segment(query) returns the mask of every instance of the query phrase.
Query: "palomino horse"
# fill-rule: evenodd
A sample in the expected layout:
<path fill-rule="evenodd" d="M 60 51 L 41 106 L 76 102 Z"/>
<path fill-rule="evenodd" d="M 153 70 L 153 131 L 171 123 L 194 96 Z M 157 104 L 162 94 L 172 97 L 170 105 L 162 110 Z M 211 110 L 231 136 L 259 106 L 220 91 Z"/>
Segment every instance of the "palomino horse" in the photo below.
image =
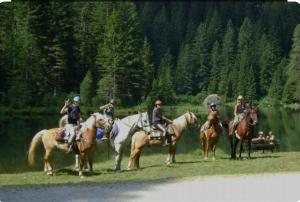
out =
<path fill-rule="evenodd" d="M 174 130 L 175 134 L 172 137 L 172 142 L 169 147 L 169 152 L 167 160 L 167 164 L 175 163 L 176 144 L 177 144 L 183 133 L 184 129 L 185 129 L 189 126 L 196 126 L 198 125 L 198 121 L 195 115 L 191 112 L 188 112 L 183 115 L 173 120 L 173 122 L 170 126 Z M 160 140 L 150 141 L 150 135 L 146 134 L 148 133 L 144 131 L 138 131 L 132 136 L 131 149 L 131 154 L 129 160 L 128 166 L 128 170 L 135 168 L 139 168 L 139 160 L 142 149 L 147 146 L 153 145 L 162 146 L 164 141 Z"/>
<path fill-rule="evenodd" d="M 232 122 L 234 121 L 230 121 L 228 125 L 229 138 L 231 146 L 231 157 L 232 159 L 236 159 L 236 149 L 238 142 L 240 143 L 239 158 L 239 159 L 243 159 L 241 154 L 243 150 L 243 144 L 244 140 L 248 140 L 248 159 L 250 159 L 251 145 L 251 141 L 253 137 L 254 133 L 254 125 L 258 122 L 257 109 L 256 107 L 248 107 L 245 111 L 244 113 L 244 117 L 238 124 L 236 128 L 235 135 L 234 134 L 232 138 Z"/>
<path fill-rule="evenodd" d="M 204 159 L 207 160 L 208 158 L 208 154 L 209 146 L 213 154 L 212 160 L 215 160 L 215 157 L 216 145 L 218 141 L 220 135 L 222 131 L 222 128 L 219 123 L 219 120 L 217 112 L 212 112 L 209 112 L 207 119 L 209 128 L 205 131 L 200 130 L 200 139 L 202 144 L 204 155 Z"/>
<path fill-rule="evenodd" d="M 102 114 L 98 113 L 94 113 L 84 122 L 81 128 L 82 136 L 81 140 L 76 142 L 80 155 L 80 159 L 79 176 L 82 176 L 82 169 L 86 158 L 88 159 L 90 172 L 92 170 L 93 158 L 93 154 L 96 144 L 96 127 L 105 128 L 109 127 L 109 124 L 106 118 Z M 45 149 L 44 162 L 44 170 L 48 175 L 52 175 L 52 168 L 49 162 L 49 159 L 51 155 L 53 150 L 56 148 L 67 151 L 68 149 L 68 143 L 59 143 L 55 138 L 60 128 L 54 128 L 52 129 L 46 129 L 39 132 L 34 136 L 31 142 L 28 154 L 28 160 L 31 166 L 34 164 L 36 150 L 38 145 L 41 143 L 43 143 Z"/>

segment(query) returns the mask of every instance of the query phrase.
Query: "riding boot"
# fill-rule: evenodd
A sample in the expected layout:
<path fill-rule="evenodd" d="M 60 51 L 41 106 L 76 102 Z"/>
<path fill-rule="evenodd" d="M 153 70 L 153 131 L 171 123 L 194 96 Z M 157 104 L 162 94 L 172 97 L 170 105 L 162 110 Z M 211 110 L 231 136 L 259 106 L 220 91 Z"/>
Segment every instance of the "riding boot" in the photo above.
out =
<path fill-rule="evenodd" d="M 233 136 L 231 137 L 234 137 L 237 126 L 238 125 L 234 125 L 232 131 L 231 135 Z"/>
<path fill-rule="evenodd" d="M 76 135 L 75 133 L 73 134 L 71 134 L 68 140 L 68 151 L 67 152 L 68 154 L 72 152 L 73 148 L 72 150 L 73 143 Z"/>

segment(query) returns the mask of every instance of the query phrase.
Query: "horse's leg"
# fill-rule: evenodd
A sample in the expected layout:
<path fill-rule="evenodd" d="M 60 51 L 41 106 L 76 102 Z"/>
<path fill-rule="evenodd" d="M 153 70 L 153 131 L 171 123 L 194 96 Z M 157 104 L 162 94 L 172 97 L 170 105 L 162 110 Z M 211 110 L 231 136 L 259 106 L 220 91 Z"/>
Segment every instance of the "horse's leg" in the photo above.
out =
<path fill-rule="evenodd" d="M 175 144 L 174 146 L 172 158 L 172 163 L 176 163 L 175 157 L 176 153 L 176 148 L 177 148 Z"/>
<path fill-rule="evenodd" d="M 90 152 L 87 157 L 88 159 L 88 163 L 89 167 L 88 165 L 88 171 L 92 173 L 93 173 L 93 152 Z"/>
<path fill-rule="evenodd" d="M 136 160 L 137 156 L 140 151 L 139 149 L 134 149 L 131 154 L 129 159 L 129 163 L 127 169 L 130 170 L 132 168 L 136 168 Z"/>
<path fill-rule="evenodd" d="M 204 156 L 204 160 L 208 160 L 208 153 L 209 143 L 209 139 L 207 136 L 205 139 L 205 149 Z"/>
<path fill-rule="evenodd" d="M 233 151 L 232 158 L 235 159 L 236 159 L 236 150 L 238 142 L 238 139 L 236 137 L 232 137 L 233 139 Z"/>
<path fill-rule="evenodd" d="M 212 141 L 210 145 L 210 148 L 213 154 L 212 160 L 216 160 L 215 152 L 216 148 L 216 142 L 214 141 Z"/>
<path fill-rule="evenodd" d="M 84 154 L 80 154 L 79 159 L 80 159 L 79 164 L 79 176 L 82 176 L 83 174 L 83 169 L 86 157 L 86 155 Z"/>
<path fill-rule="evenodd" d="M 44 162 L 45 164 L 44 169 L 46 169 L 47 175 L 51 175 L 53 174 L 52 172 L 52 168 L 49 162 L 49 159 L 51 154 L 51 150 L 47 148 L 45 148 L 46 150 L 44 157 Z"/>
<path fill-rule="evenodd" d="M 115 159 L 115 171 L 120 171 L 121 169 L 121 164 L 123 149 L 121 144 L 115 144 L 115 154 L 116 152 L 115 156 L 116 154 Z"/>
<path fill-rule="evenodd" d="M 251 139 L 248 139 L 248 159 L 251 159 Z"/>
<path fill-rule="evenodd" d="M 243 146 L 243 139 L 240 139 L 239 144 L 240 142 L 240 148 L 239 155 L 239 159 L 242 160 L 242 156 Z"/>
<path fill-rule="evenodd" d="M 78 171 L 79 171 L 79 156 L 77 153 L 75 156 L 75 170 Z"/>

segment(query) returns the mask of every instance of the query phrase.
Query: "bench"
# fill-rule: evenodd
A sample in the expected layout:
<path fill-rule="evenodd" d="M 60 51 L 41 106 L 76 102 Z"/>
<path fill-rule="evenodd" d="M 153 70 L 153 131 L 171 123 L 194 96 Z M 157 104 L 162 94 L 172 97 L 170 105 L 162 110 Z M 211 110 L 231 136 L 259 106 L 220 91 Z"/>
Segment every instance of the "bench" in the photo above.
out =
<path fill-rule="evenodd" d="M 255 152 L 259 150 L 262 150 L 263 154 L 265 150 L 269 150 L 273 153 L 275 151 L 279 151 L 280 149 L 280 143 L 277 141 L 276 141 L 272 143 L 271 143 L 268 141 L 252 141 L 251 144 L 251 152 Z M 248 149 L 248 145 L 245 141 L 244 144 L 245 151 L 249 150 Z"/>

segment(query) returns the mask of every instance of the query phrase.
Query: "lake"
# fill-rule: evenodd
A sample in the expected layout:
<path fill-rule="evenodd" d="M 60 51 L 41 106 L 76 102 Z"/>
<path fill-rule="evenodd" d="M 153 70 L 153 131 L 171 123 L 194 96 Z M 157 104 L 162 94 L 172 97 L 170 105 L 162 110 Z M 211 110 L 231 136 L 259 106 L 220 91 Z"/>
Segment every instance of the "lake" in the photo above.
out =
<path fill-rule="evenodd" d="M 27 153 L 31 139 L 37 132 L 43 129 L 57 127 L 59 118 L 59 115 L 31 116 L 14 116 L 0 115 L 0 173 L 8 173 L 23 172 L 35 170 L 42 170 L 42 155 L 45 151 L 41 145 L 37 157 L 37 165 L 34 169 L 29 167 L 27 161 Z M 265 110 L 259 109 L 259 123 L 256 127 L 256 132 L 260 130 L 264 131 L 266 133 L 271 130 L 273 131 L 276 137 L 280 142 L 280 151 L 300 151 L 300 113 L 298 112 L 285 109 L 266 108 Z M 193 152 L 200 149 L 199 134 L 199 129 L 192 128 L 185 131 L 185 133 L 179 143 L 177 153 L 184 153 Z M 114 152 L 105 142 L 99 145 L 95 154 L 95 161 L 111 160 L 113 165 Z M 55 169 L 74 164 L 74 155 L 66 155 L 61 152 L 57 152 L 54 154 L 55 162 Z M 233 109 L 230 107 L 221 107 L 221 116 L 223 121 L 233 118 Z M 229 144 L 225 134 L 225 132 L 221 137 L 217 148 L 229 153 Z M 147 148 L 142 154 L 167 153 L 167 148 Z M 165 112 L 165 115 L 171 118 L 175 118 L 180 115 L 176 110 L 170 110 Z M 207 117 L 203 114 L 196 114 L 199 119 L 202 125 Z M 125 155 L 128 156 L 130 151 L 129 144 L 125 150 Z M 122 162 L 123 169 L 128 162 Z"/>

